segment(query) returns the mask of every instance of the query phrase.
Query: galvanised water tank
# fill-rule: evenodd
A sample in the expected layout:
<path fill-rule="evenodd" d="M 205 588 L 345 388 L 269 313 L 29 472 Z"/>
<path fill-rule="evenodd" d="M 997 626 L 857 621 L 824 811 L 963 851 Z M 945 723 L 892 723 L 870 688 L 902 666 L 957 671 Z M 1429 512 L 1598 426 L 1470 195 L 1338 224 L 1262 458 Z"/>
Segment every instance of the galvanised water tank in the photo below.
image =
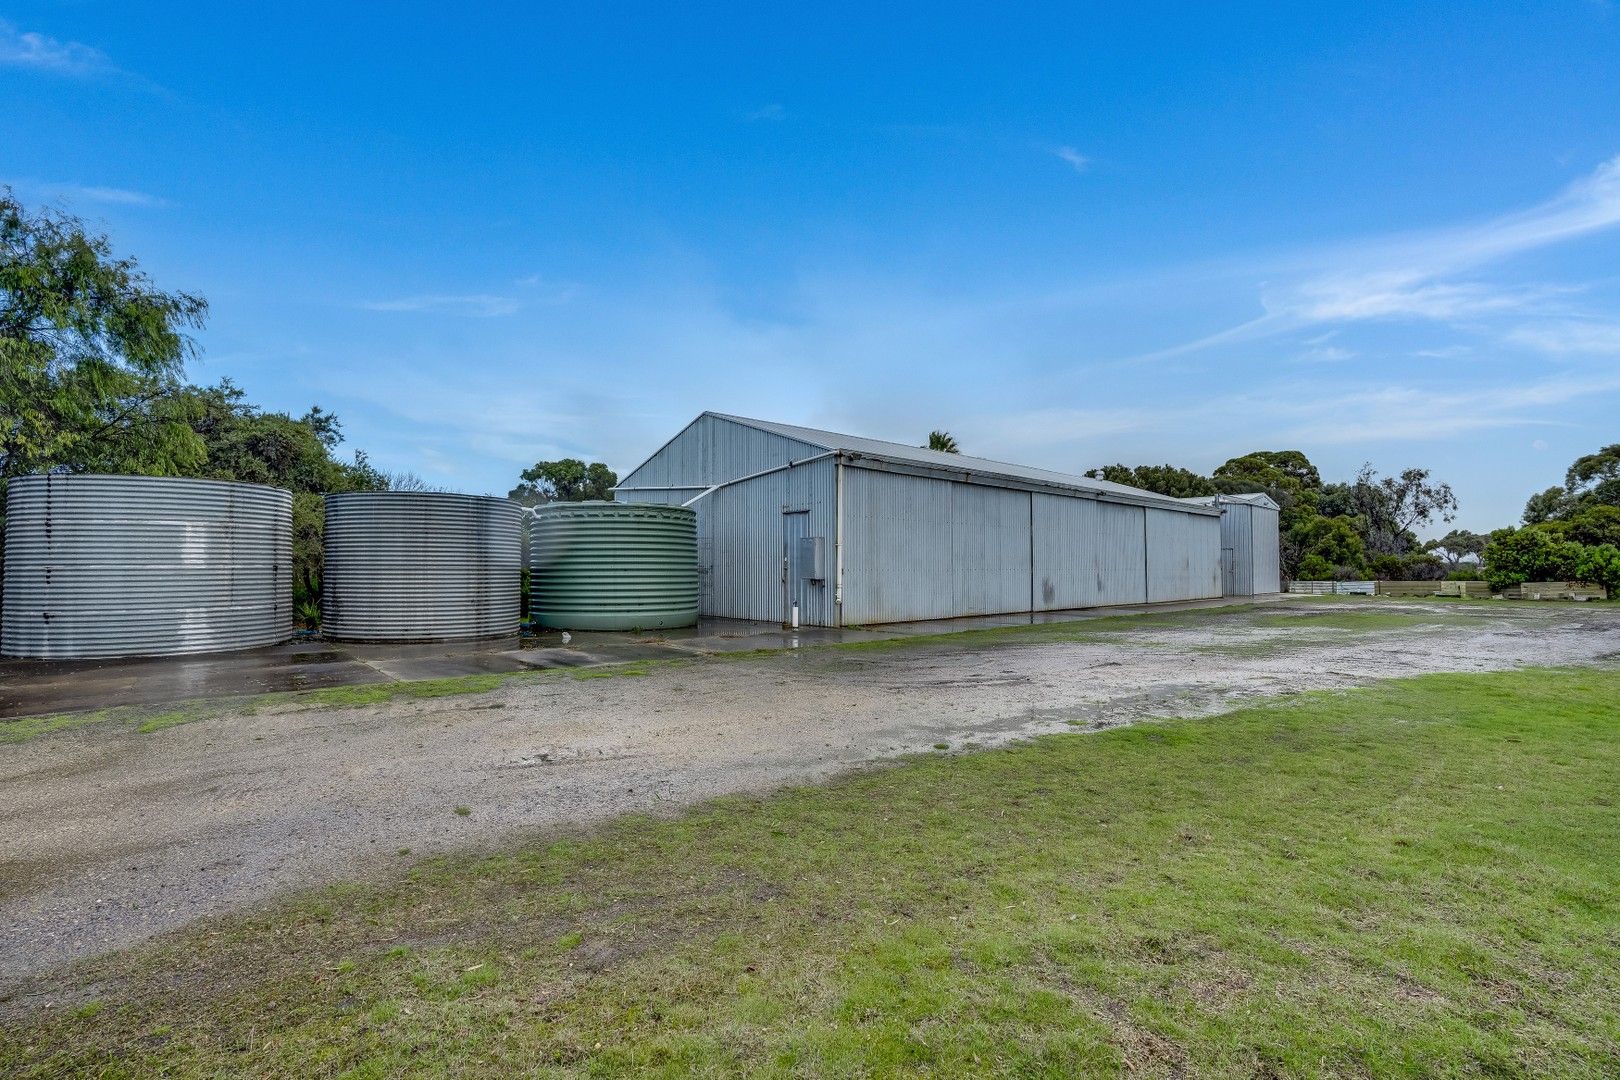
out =
<path fill-rule="evenodd" d="M 322 592 L 322 634 L 332 639 L 362 642 L 444 641 L 517 635 L 520 621 L 521 507 L 505 498 L 436 492 L 366 492 L 331 494 L 325 498 L 325 563 Z"/>
<path fill-rule="evenodd" d="M 3 615 L 0 619 L 0 651 L 8 656 L 53 659 L 172 655 L 272 645 L 292 637 L 291 494 L 286 490 L 256 485 L 193 478 L 87 475 L 29 475 L 12 479 L 6 490 Z"/>
<path fill-rule="evenodd" d="M 698 620 L 699 600 L 695 511 L 682 507 L 639 503 L 581 502 L 540 506 L 531 525 L 531 609 L 534 620 L 543 627 L 589 630 L 644 630 L 689 626 Z"/>

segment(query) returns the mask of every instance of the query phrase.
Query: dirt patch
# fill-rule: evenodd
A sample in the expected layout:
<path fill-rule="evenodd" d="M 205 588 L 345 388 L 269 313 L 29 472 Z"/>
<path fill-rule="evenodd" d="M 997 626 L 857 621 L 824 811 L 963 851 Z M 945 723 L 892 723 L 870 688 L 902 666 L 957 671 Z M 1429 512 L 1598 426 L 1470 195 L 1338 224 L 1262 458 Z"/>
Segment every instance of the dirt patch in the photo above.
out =
<path fill-rule="evenodd" d="M 1299 601 L 1283 612 L 1208 612 L 1194 619 L 1046 643 L 932 644 L 864 651 L 831 648 L 649 670 L 643 678 L 519 682 L 481 696 L 400 700 L 360 707 L 312 709 L 289 703 L 248 715 L 228 714 L 144 735 L 121 725 L 80 727 L 0 749 L 0 817 L 27 826 L 0 832 L 0 866 L 12 870 L 0 893 L 0 993 L 24 977 L 307 884 L 394 871 L 424 854 L 503 841 L 524 830 L 558 830 L 630 812 L 666 813 L 716 795 L 802 783 L 945 744 L 991 746 L 1036 734 L 1101 728 L 1160 717 L 1212 715 L 1257 698 L 1435 671 L 1486 671 L 1519 666 L 1590 663 L 1620 654 L 1620 609 L 1516 605 L 1367 604 L 1354 610 L 1381 618 L 1345 619 L 1342 604 Z"/>

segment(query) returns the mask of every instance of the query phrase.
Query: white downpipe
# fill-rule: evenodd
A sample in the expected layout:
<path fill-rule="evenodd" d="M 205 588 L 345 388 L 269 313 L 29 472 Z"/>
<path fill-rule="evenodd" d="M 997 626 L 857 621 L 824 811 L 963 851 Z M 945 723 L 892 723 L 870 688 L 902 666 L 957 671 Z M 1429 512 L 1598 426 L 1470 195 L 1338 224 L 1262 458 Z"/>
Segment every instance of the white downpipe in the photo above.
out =
<path fill-rule="evenodd" d="M 835 582 L 835 619 L 838 626 L 843 627 L 844 557 L 844 522 L 845 516 L 844 493 L 845 465 L 840 461 L 835 464 L 835 538 L 834 542 Z"/>
<path fill-rule="evenodd" d="M 787 470 L 834 456 L 838 451 L 830 451 L 789 462 L 740 477 L 714 484 L 681 505 L 685 507 L 689 507 L 718 490 L 758 478 Z"/>

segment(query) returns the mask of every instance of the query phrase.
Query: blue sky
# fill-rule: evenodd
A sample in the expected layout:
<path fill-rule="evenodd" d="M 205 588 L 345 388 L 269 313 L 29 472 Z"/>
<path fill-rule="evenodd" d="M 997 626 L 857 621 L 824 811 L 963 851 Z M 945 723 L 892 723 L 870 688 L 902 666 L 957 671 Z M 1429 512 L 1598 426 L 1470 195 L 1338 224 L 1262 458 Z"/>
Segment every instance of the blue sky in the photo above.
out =
<path fill-rule="evenodd" d="M 1505 525 L 1577 455 L 1620 436 L 1620 11 L 1605 2 L 1518 5 L 1152 6 L 953 7 L 592 5 L 467 10 L 451 6 L 14 4 L 0 7 L 0 179 L 29 202 L 56 202 L 96 222 L 167 287 L 202 293 L 213 306 L 194 380 L 230 377 L 267 408 L 331 408 L 378 464 L 459 490 L 504 492 L 527 463 L 568 454 L 630 468 L 700 410 L 715 409 L 913 442 L 947 427 L 970 453 L 1059 469 L 1166 460 L 1203 470 L 1250 448 L 1301 448 L 1333 479 L 1369 460 L 1384 471 L 1425 464 L 1458 489 L 1464 527 Z"/>

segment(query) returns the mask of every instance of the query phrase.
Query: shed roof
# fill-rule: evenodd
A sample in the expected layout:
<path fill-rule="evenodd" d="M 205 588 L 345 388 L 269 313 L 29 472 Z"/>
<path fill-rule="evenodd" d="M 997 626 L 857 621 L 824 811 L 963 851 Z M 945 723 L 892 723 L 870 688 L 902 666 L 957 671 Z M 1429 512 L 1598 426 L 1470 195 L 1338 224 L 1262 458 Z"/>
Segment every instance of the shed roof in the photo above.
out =
<path fill-rule="evenodd" d="M 1189 505 L 1187 501 L 1129 486 L 1083 476 L 930 449 L 894 442 L 844 434 L 826 430 L 743 417 L 710 411 L 707 415 L 789 438 L 832 452 L 841 452 L 878 461 L 1007 480 L 1036 486 L 1068 489 L 1096 496 L 1165 507 L 1185 511 Z"/>
<path fill-rule="evenodd" d="M 1215 506 L 1223 502 L 1237 502 L 1276 510 L 1280 509 L 1279 505 L 1266 494 L 1258 493 L 1237 493 L 1183 498 L 1178 501 L 1205 506 Z"/>

